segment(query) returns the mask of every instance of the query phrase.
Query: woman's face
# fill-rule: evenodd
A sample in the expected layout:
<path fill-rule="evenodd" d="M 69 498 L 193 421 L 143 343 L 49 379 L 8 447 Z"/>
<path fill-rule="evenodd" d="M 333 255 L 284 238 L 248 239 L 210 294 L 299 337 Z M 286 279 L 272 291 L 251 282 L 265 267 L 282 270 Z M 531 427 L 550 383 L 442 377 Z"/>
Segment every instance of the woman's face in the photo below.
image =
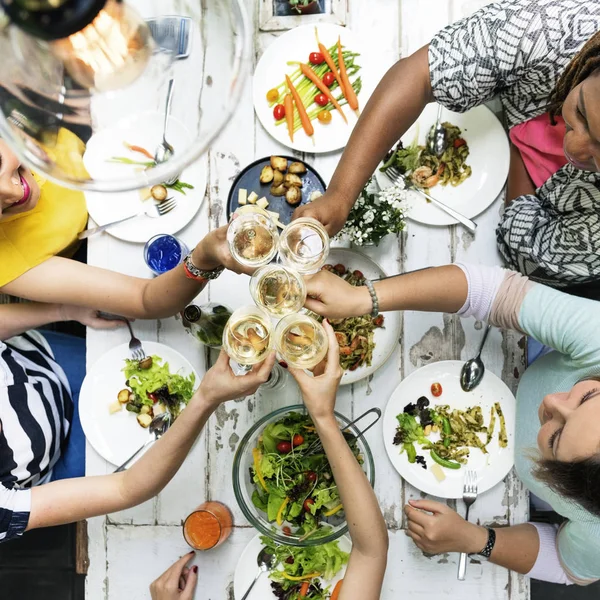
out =
<path fill-rule="evenodd" d="M 0 222 L 4 217 L 32 210 L 37 204 L 40 194 L 40 189 L 30 170 L 22 165 L 16 156 L 4 141 L 0 140 Z"/>
<path fill-rule="evenodd" d="M 545 459 L 570 462 L 589 457 L 600 452 L 600 381 L 592 380 L 585 380 L 576 384 L 570 391 L 551 394 L 544 397 L 539 409 L 539 417 L 541 425 L 537 440 L 540 451 Z"/>
<path fill-rule="evenodd" d="M 600 171 L 600 70 L 597 70 L 569 93 L 563 105 L 562 114 L 567 130 L 563 145 L 565 155 L 569 162 L 579 169 L 590 171 Z"/>

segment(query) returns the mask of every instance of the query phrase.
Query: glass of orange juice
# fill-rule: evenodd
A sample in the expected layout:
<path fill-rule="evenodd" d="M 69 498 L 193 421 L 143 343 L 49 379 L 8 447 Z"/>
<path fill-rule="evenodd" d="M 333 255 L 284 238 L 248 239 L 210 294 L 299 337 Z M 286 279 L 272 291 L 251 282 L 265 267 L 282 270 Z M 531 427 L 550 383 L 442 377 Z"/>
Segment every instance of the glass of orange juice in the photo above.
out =
<path fill-rule="evenodd" d="M 227 540 L 232 531 L 233 523 L 233 518 L 229 509 L 222 503 L 215 501 L 207 501 L 199 506 L 185 519 L 183 527 L 183 534 L 186 541 L 190 546 L 196 550 L 208 550 L 217 547 Z"/>

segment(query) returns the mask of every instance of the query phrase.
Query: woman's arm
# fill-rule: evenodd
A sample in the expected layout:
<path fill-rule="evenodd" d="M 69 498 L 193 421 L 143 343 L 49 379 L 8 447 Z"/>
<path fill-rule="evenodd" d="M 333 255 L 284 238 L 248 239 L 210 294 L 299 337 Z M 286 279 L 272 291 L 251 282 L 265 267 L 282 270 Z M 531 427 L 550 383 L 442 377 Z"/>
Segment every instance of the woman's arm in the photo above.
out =
<path fill-rule="evenodd" d="M 519 150 L 512 142 L 510 145 L 510 165 L 507 184 L 507 188 L 505 202 L 507 207 L 512 201 L 521 196 L 535 194 L 535 186 L 528 173 Z"/>
<path fill-rule="evenodd" d="M 336 394 L 342 374 L 339 364 L 339 348 L 332 327 L 325 321 L 329 342 L 329 348 L 325 370 L 322 375 L 311 377 L 301 370 L 289 369 L 300 385 L 305 404 L 314 423 L 331 467 L 344 509 L 353 545 L 339 600 L 359 599 L 364 600 L 378 600 L 387 563 L 388 533 L 376 496 L 366 476 L 343 436 L 334 414 Z"/>
<path fill-rule="evenodd" d="M 193 299 L 203 288 L 198 282 L 186 277 L 183 264 L 154 279 L 145 279 L 128 276 L 111 271 L 97 268 L 68 259 L 54 257 L 28 271 L 4 287 L 0 291 L 22 298 L 52 304 L 74 304 L 134 318 L 153 319 L 172 316 Z M 211 232 L 193 249 L 192 260 L 199 269 L 212 270 L 222 265 L 239 272 L 241 267 L 230 255 L 226 239 L 227 225 Z"/>
<path fill-rule="evenodd" d="M 178 470 L 209 417 L 221 402 L 245 396 L 255 392 L 259 385 L 267 381 L 275 359 L 274 354 L 243 377 L 236 377 L 230 369 L 228 356 L 222 351 L 218 361 L 205 375 L 199 388 L 188 405 L 166 433 L 127 471 L 110 475 L 79 478 L 54 482 L 32 488 L 30 517 L 27 529 L 50 526 L 72 522 L 133 507 L 153 497 L 161 491 Z"/>
<path fill-rule="evenodd" d="M 354 129 L 326 192 L 323 197 L 296 210 L 293 217 L 309 216 L 320 220 L 326 227 L 330 235 L 337 233 L 343 226 L 349 213 L 365 184 L 385 155 L 416 120 L 426 105 L 433 100 L 430 79 L 428 57 L 428 47 L 425 46 L 410 56 L 397 62 L 387 73 L 381 81 L 365 107 Z"/>

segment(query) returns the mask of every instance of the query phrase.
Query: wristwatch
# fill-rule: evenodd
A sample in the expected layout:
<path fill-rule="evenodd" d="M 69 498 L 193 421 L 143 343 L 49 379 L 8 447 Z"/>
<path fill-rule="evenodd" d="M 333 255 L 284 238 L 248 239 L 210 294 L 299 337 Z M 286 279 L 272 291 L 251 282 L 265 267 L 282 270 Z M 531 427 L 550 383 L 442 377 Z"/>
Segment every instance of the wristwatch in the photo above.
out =
<path fill-rule="evenodd" d="M 192 257 L 191 253 L 185 257 L 183 262 L 185 273 L 187 278 L 199 281 L 208 281 L 216 279 L 223 272 L 224 268 L 223 265 L 213 270 L 203 270 L 196 267 L 192 261 Z"/>
<path fill-rule="evenodd" d="M 496 534 L 495 529 L 487 528 L 488 534 L 488 540 L 483 550 L 472 556 L 476 556 L 481 558 L 485 560 L 489 560 L 491 556 L 496 540 Z"/>

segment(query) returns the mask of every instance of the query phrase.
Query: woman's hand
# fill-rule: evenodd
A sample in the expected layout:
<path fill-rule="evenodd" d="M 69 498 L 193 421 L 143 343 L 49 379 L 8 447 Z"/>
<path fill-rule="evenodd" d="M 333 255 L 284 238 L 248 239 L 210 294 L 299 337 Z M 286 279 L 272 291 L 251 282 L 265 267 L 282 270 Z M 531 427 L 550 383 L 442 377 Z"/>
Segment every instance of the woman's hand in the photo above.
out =
<path fill-rule="evenodd" d="M 296 209 L 293 214 L 293 220 L 302 217 L 311 217 L 321 222 L 331 237 L 337 234 L 343 227 L 346 222 L 351 207 L 326 192 L 324 195 L 307 204 L 301 206 Z"/>
<path fill-rule="evenodd" d="M 488 537 L 487 529 L 466 521 L 445 504 L 427 500 L 410 501 L 404 508 L 408 522 L 407 535 L 412 538 L 419 549 L 430 554 L 438 554 L 446 552 L 454 552 L 477 553 L 485 548 Z"/>
<path fill-rule="evenodd" d="M 301 369 L 289 368 L 290 373 L 294 376 L 301 390 L 304 402 L 310 414 L 314 418 L 333 416 L 337 390 L 343 373 L 339 361 L 339 347 L 333 329 L 326 320 L 323 324 L 328 335 L 329 346 L 326 359 L 316 367 L 314 376 L 309 375 Z"/>
<path fill-rule="evenodd" d="M 190 552 L 182 557 L 149 586 L 152 600 L 192 600 L 198 579 L 196 566 L 189 568 L 185 565 L 194 557 L 195 552 Z"/>
<path fill-rule="evenodd" d="M 63 304 L 59 306 L 59 312 L 61 320 L 66 321 L 77 321 L 86 326 L 96 329 L 113 329 L 126 326 L 123 320 L 112 320 L 99 317 L 99 311 L 85 307 L 73 305 Z"/>
<path fill-rule="evenodd" d="M 198 243 L 192 254 L 192 260 L 195 266 L 203 270 L 213 270 L 221 266 L 236 273 L 242 273 L 251 274 L 255 269 L 242 266 L 233 257 L 230 252 L 227 240 L 227 234 L 228 224 L 213 230 Z"/>
<path fill-rule="evenodd" d="M 229 364 L 229 357 L 224 350 L 221 350 L 218 360 L 205 375 L 196 393 L 200 395 L 212 405 L 217 405 L 225 401 L 244 397 L 255 393 L 259 386 L 267 381 L 275 361 L 275 352 L 271 353 L 263 362 L 253 366 L 252 370 L 243 376 L 235 376 Z"/>
<path fill-rule="evenodd" d="M 353 286 L 340 277 L 327 271 L 321 271 L 306 280 L 307 291 L 306 308 L 329 319 L 339 319 L 369 314 L 372 310 L 372 299 L 366 286 Z"/>

